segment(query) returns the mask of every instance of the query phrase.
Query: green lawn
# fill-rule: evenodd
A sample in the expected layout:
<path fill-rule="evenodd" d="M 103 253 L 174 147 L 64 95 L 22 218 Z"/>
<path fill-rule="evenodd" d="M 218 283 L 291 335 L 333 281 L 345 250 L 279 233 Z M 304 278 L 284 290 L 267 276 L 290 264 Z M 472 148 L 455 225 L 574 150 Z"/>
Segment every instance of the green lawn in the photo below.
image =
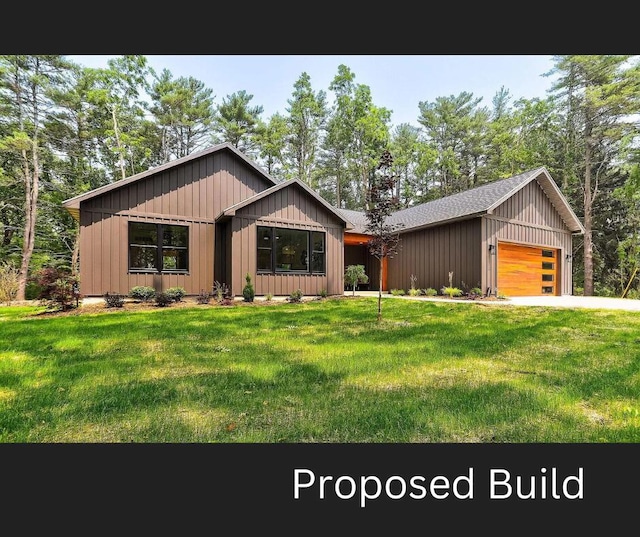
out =
<path fill-rule="evenodd" d="M 115 310 L 66 316 L 36 315 L 43 308 L 11 306 L 0 308 L 0 442 L 102 442 L 327 443 L 346 442 L 517 443 L 640 442 L 640 313 L 618 311 L 557 309 L 474 303 L 446 303 L 385 299 L 382 305 L 383 321 L 376 322 L 377 298 L 345 298 L 320 300 L 296 304 L 172 307 L 135 311 Z"/>

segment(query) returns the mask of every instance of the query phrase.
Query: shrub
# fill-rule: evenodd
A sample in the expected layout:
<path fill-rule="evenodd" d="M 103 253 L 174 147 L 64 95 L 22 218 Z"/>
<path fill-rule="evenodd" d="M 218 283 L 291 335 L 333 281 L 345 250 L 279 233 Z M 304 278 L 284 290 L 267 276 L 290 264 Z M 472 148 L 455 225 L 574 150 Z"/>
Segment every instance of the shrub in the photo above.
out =
<path fill-rule="evenodd" d="M 181 302 L 184 297 L 186 296 L 186 292 L 184 288 L 180 287 L 171 287 L 163 292 L 171 298 L 173 302 Z"/>
<path fill-rule="evenodd" d="M 321 289 L 319 293 L 319 296 L 322 298 L 326 298 L 328 295 L 328 291 L 325 289 Z"/>
<path fill-rule="evenodd" d="M 444 295 L 449 296 L 449 298 L 457 297 L 462 296 L 463 292 L 462 290 L 456 287 L 448 286 L 446 286 L 441 289 L 441 294 Z"/>
<path fill-rule="evenodd" d="M 302 293 L 301 289 L 296 289 L 298 290 L 293 291 L 287 299 L 289 302 L 293 303 L 297 303 L 302 302 L 303 293 Z"/>
<path fill-rule="evenodd" d="M 390 292 L 391 295 L 396 296 L 402 296 L 406 294 L 404 289 L 391 289 Z"/>
<path fill-rule="evenodd" d="M 267 301 L 271 301 L 273 298 L 273 294 L 271 293 L 266 293 L 264 296 L 265 300 Z"/>
<path fill-rule="evenodd" d="M 209 304 L 211 299 L 211 295 L 208 291 L 201 290 L 199 294 L 196 297 L 196 302 L 199 304 Z"/>
<path fill-rule="evenodd" d="M 411 296 L 419 296 L 423 293 L 422 292 L 420 289 L 416 288 L 410 288 L 408 294 Z"/>
<path fill-rule="evenodd" d="M 226 299 L 230 298 L 230 292 L 229 288 L 225 283 L 221 283 L 215 280 L 213 288 L 213 294 L 214 298 L 217 302 L 221 302 Z"/>
<path fill-rule="evenodd" d="M 423 294 L 427 296 L 436 296 L 438 293 L 436 289 L 432 288 L 427 288 L 423 290 Z"/>
<path fill-rule="evenodd" d="M 108 308 L 119 308 L 123 307 L 124 303 L 124 296 L 120 294 L 116 293 L 112 293 L 106 292 L 103 297 L 105 302 L 105 306 Z"/>
<path fill-rule="evenodd" d="M 37 298 L 44 304 L 51 308 L 62 310 L 70 309 L 79 300 L 78 285 L 78 279 L 66 270 L 50 267 L 39 270 L 34 278 L 40 290 Z"/>
<path fill-rule="evenodd" d="M 478 287 L 475 287 L 471 289 L 469 293 L 472 296 L 482 296 L 483 294 L 482 290 Z"/>
<path fill-rule="evenodd" d="M 156 296 L 156 292 L 153 287 L 145 286 L 135 286 L 130 290 L 129 295 L 132 298 L 144 302 L 148 302 L 152 300 Z"/>
<path fill-rule="evenodd" d="M 155 295 L 155 302 L 157 306 L 161 307 L 165 307 L 169 305 L 174 302 L 174 298 L 165 292 L 160 292 Z"/>
<path fill-rule="evenodd" d="M 255 297 L 255 291 L 251 280 L 251 276 L 248 272 L 245 277 L 246 283 L 244 287 L 242 292 L 243 296 L 245 302 L 253 302 Z"/>
<path fill-rule="evenodd" d="M 18 267 L 8 262 L 2 262 L 0 265 L 0 303 L 10 304 L 16 298 L 19 285 L 19 278 L 20 272 Z"/>

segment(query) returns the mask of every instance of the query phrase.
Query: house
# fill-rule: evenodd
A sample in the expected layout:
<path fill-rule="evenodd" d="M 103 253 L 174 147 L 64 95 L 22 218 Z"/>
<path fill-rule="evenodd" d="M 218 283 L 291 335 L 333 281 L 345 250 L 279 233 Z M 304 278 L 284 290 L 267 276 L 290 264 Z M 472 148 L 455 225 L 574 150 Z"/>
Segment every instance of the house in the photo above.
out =
<path fill-rule="evenodd" d="M 241 295 L 247 272 L 251 275 L 256 294 L 288 295 L 299 288 L 304 295 L 343 294 L 343 232 L 352 226 L 347 218 L 299 180 L 278 182 L 230 144 L 224 143 L 93 190 L 64 201 L 63 206 L 78 220 L 80 228 L 80 292 L 86 296 L 101 296 L 108 292 L 126 294 L 135 286 L 150 286 L 160 291 L 173 287 L 182 287 L 190 295 L 212 290 L 215 282 L 226 284 L 233 295 Z"/>
<path fill-rule="evenodd" d="M 408 289 L 412 275 L 417 277 L 417 287 L 438 289 L 449 285 L 449 273 L 453 273 L 453 285 L 462 289 L 480 288 L 486 294 L 512 296 L 572 294 L 572 237 L 584 233 L 584 228 L 546 169 L 541 167 L 515 176 L 479 186 L 456 194 L 398 211 L 390 217 L 390 223 L 401 225 L 399 252 L 383 266 L 383 290 Z M 353 223 L 353 228 L 345 231 L 345 264 L 363 264 L 369 277 L 370 288 L 378 290 L 379 262 L 367 252 L 366 217 L 362 212 L 340 209 L 341 214 Z"/>
<path fill-rule="evenodd" d="M 227 284 L 233 295 L 241 296 L 247 272 L 252 278 L 256 294 L 288 295 L 299 288 L 307 296 L 344 293 L 344 266 L 363 263 L 372 289 L 378 289 L 379 262 L 368 253 L 365 214 L 333 207 L 300 180 L 278 181 L 227 142 L 187 156 L 63 201 L 63 205 L 80 224 L 80 292 L 86 296 L 101 296 L 107 292 L 128 293 L 134 286 L 150 286 L 159 291 L 180 286 L 190 295 L 212 290 L 215 282 Z M 477 287 L 490 294 L 519 295 L 572 294 L 571 256 L 573 235 L 585 230 L 544 167 L 447 197 L 398 211 L 391 216 L 391 222 L 402 225 L 399 253 L 383 265 L 383 290 L 409 287 L 411 275 L 416 277 L 419 288 L 447 286 L 452 272 L 454 285 L 463 289 Z"/>

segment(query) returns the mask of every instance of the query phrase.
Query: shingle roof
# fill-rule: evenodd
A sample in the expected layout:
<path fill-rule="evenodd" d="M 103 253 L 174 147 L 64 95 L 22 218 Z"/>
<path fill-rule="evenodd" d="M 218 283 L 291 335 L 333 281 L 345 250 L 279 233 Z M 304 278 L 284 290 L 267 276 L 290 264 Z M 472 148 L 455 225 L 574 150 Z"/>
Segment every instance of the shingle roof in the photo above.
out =
<path fill-rule="evenodd" d="M 463 218 L 477 216 L 491 211 L 531 181 L 537 179 L 543 189 L 565 221 L 570 230 L 576 232 L 585 231 L 577 218 L 544 167 L 540 167 L 511 177 L 486 184 L 452 195 L 398 211 L 389 217 L 389 223 L 403 225 L 401 231 L 423 227 Z M 364 212 L 341 209 L 349 221 L 353 223 L 355 227 L 351 232 L 364 233 L 367 222 Z"/>

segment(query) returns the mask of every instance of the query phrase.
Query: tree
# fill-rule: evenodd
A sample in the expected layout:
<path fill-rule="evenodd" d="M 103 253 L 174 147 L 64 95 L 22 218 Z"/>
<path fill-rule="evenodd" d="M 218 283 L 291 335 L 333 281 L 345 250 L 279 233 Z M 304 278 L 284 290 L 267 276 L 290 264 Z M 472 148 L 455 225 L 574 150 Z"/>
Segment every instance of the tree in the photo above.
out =
<path fill-rule="evenodd" d="M 174 158 L 181 158 L 201 148 L 209 141 L 211 134 L 211 126 L 213 119 L 213 103 L 212 90 L 205 87 L 204 83 L 192 77 L 180 77 L 174 80 L 168 70 L 164 69 L 152 85 L 151 92 L 152 104 L 149 111 L 154 115 L 156 124 L 161 131 L 162 163 L 167 162 Z"/>
<path fill-rule="evenodd" d="M 462 92 L 458 96 L 438 97 L 433 103 L 419 102 L 420 115 L 418 121 L 424 129 L 428 141 L 437 149 L 439 157 L 438 161 L 437 184 L 443 197 L 466 189 L 473 184 L 479 144 L 483 136 L 489 113 L 484 109 L 477 108 L 483 98 L 475 98 L 472 93 Z"/>
<path fill-rule="evenodd" d="M 287 120 L 282 114 L 276 113 L 270 117 L 264 126 L 256 132 L 255 140 L 258 147 L 260 157 L 268 173 L 282 179 L 285 177 L 285 164 L 284 153 L 286 145 L 286 141 L 289 133 Z"/>
<path fill-rule="evenodd" d="M 264 110 L 263 106 L 250 106 L 249 104 L 253 98 L 253 94 L 248 94 L 245 89 L 226 96 L 216 110 L 213 126 L 214 134 L 214 140 L 218 142 L 227 142 L 248 155 L 252 155 L 255 145 L 254 136 L 263 127 L 260 117 Z"/>
<path fill-rule="evenodd" d="M 293 176 L 315 189 L 317 185 L 313 173 L 315 167 L 316 153 L 327 116 L 325 91 L 314 92 L 312 88 L 309 75 L 304 71 L 295 83 L 292 98 L 287 101 L 289 105 L 287 109 L 289 116 L 289 138 L 288 151 L 292 165 Z"/>
<path fill-rule="evenodd" d="M 388 219 L 399 206 L 399 201 L 395 194 L 397 176 L 390 174 L 393 164 L 393 158 L 389 150 L 384 150 L 370 180 L 370 185 L 367 191 L 367 207 L 365 211 L 367 222 L 364 231 L 372 237 L 369 241 L 368 246 L 370 253 L 380 261 L 380 271 L 377 320 L 380 321 L 382 316 L 381 309 L 383 278 L 383 268 L 386 259 L 394 257 L 399 245 L 399 230 L 402 225 L 389 223 Z"/>
<path fill-rule="evenodd" d="M 355 296 L 355 291 L 359 283 L 367 283 L 369 279 L 365 272 L 365 268 L 364 265 L 347 265 L 344 276 L 345 283 L 349 286 L 351 286 L 353 291 L 352 295 Z"/>
<path fill-rule="evenodd" d="M 569 170 L 570 174 L 578 178 L 582 195 L 584 234 L 583 260 L 584 268 L 584 295 L 589 296 L 594 295 L 594 204 L 617 161 L 622 141 L 634 132 L 637 137 L 637 128 L 632 117 L 640 111 L 640 68 L 637 57 L 629 55 L 569 55 L 554 57 L 555 65 L 549 74 L 558 74 L 559 78 L 552 87 L 555 99 L 565 111 L 566 116 L 572 120 L 570 134 L 575 137 L 572 149 L 574 153 L 577 147 L 582 157 L 574 163 L 577 169 Z"/>
<path fill-rule="evenodd" d="M 66 64 L 60 56 L 50 55 L 29 55 L 0 56 L 0 104 L 2 108 L 3 136 L 0 140 L 0 152 L 12 156 L 1 159 L 6 163 L 11 163 L 12 167 L 4 172 L 24 187 L 24 221 L 18 293 L 17 291 L 16 300 L 24 300 L 31 259 L 34 250 L 40 186 L 43 169 L 42 162 L 46 147 L 46 134 L 44 130 L 44 121 L 51 109 L 50 88 L 60 81 L 60 74 Z"/>

